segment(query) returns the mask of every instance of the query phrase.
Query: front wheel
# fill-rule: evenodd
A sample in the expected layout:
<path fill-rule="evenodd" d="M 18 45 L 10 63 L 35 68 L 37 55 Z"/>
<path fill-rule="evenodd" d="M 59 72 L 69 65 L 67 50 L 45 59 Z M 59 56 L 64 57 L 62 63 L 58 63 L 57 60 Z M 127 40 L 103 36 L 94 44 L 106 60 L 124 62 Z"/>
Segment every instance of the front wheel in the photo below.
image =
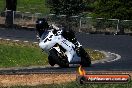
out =
<path fill-rule="evenodd" d="M 55 61 L 51 55 L 48 56 L 48 61 L 51 66 L 54 66 L 55 65 Z"/>
<path fill-rule="evenodd" d="M 63 56 L 63 58 L 61 55 L 61 58 L 57 50 L 53 48 L 53 49 L 50 50 L 50 54 L 49 55 L 51 59 L 52 57 L 52 62 L 53 60 L 52 64 L 50 63 L 48 63 L 52 65 L 51 66 L 55 64 L 55 63 L 59 65 L 59 66 L 63 68 L 68 67 L 69 67 L 68 59 L 67 58 Z"/>
<path fill-rule="evenodd" d="M 79 54 L 80 53 L 81 60 L 80 64 L 84 67 L 90 67 L 91 65 L 91 59 L 88 53 L 81 47 L 80 48 L 79 52 L 80 50 Z"/>

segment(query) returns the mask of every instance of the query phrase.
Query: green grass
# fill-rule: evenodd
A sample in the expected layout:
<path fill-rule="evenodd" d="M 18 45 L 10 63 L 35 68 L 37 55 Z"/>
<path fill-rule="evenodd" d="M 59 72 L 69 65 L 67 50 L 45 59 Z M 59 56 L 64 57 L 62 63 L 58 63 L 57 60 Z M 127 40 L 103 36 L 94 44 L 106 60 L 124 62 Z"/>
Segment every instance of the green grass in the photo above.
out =
<path fill-rule="evenodd" d="M 0 0 L 0 12 L 4 11 L 5 5 L 5 0 Z"/>
<path fill-rule="evenodd" d="M 17 11 L 25 12 L 38 13 L 48 14 L 50 11 L 51 10 L 47 7 L 46 2 L 46 0 L 17 0 Z M 5 5 L 5 1 L 7 0 L 0 0 L 0 12 L 4 11 Z"/>
<path fill-rule="evenodd" d="M 90 56 L 93 61 L 95 60 L 99 60 L 105 57 L 105 55 L 100 52 L 96 51 L 92 49 L 87 49 L 89 48 L 85 49 L 90 55 Z"/>
<path fill-rule="evenodd" d="M 22 67 L 33 66 L 38 65 L 36 66 L 43 65 L 47 64 L 47 54 L 46 54 L 41 51 L 42 50 L 34 46 L 30 45 L 31 46 L 27 45 L 23 45 L 19 43 L 17 43 L 1 42 L 0 45 L 0 68 L 5 67 Z"/>
<path fill-rule="evenodd" d="M 18 1 L 17 4 L 18 2 L 17 6 L 17 10 L 20 11 L 24 12 L 28 12 L 37 13 L 35 12 L 39 13 L 48 14 L 49 13 L 49 9 L 46 5 L 46 4 L 45 0 L 16 0 Z M 23 7 L 25 8 L 22 8 Z"/>
<path fill-rule="evenodd" d="M 45 85 L 47 84 L 35 86 L 15 86 L 10 88 L 132 88 L 132 81 L 129 83 L 124 83 L 126 84 L 119 83 L 111 84 L 113 83 L 109 84 L 82 84 L 84 85 L 79 84 L 76 82 L 67 83 L 59 84 L 49 84 Z"/>
<path fill-rule="evenodd" d="M 21 67 L 36 66 L 42 66 L 48 64 L 47 55 L 44 51 L 43 53 L 42 51 L 38 46 L 31 43 L 27 43 L 17 42 L 8 41 L 0 40 L 0 68 L 5 67 L 5 68 L 10 67 Z M 104 58 L 104 54 L 101 53 L 93 50 L 91 49 L 86 49 L 86 51 L 91 55 L 89 56 L 93 59 L 91 60 L 98 60 Z"/>

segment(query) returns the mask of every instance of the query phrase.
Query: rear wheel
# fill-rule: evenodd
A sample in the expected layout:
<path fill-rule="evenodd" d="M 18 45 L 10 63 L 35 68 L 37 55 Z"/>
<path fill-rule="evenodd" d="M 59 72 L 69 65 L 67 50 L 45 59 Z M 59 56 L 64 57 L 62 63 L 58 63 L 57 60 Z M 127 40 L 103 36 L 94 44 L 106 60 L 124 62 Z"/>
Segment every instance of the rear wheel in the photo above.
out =
<path fill-rule="evenodd" d="M 61 67 L 66 68 L 64 67 L 69 67 L 69 64 L 67 58 L 63 56 L 64 57 L 60 57 L 60 56 L 57 50 L 53 48 L 53 49 L 50 50 L 50 56 L 49 54 L 50 58 L 52 58 L 53 63 L 52 61 L 52 63 L 48 63 L 51 64 L 51 67 L 54 62 L 55 65 L 55 63 L 59 65 Z"/>

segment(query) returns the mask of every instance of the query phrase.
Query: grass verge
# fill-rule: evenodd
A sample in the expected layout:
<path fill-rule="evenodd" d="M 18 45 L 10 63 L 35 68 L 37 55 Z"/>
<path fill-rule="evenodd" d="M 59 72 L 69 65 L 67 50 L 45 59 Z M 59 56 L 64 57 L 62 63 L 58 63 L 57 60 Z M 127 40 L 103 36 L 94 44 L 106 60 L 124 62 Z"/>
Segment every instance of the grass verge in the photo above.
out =
<path fill-rule="evenodd" d="M 6 5 L 5 0 L 0 0 L 0 12 L 1 12 L 5 10 L 5 5 L 6 7 L 5 3 Z"/>
<path fill-rule="evenodd" d="M 11 67 L 21 67 L 36 66 L 42 66 L 48 64 L 47 55 L 44 51 L 43 53 L 42 51 L 37 45 L 30 43 L 15 42 L 11 41 L 0 40 L 0 68 L 6 67 L 4 68 Z M 101 53 L 97 51 L 95 51 L 91 49 L 86 49 L 86 50 L 90 55 L 92 58 L 92 60 L 98 60 L 104 58 L 104 55 Z"/>
<path fill-rule="evenodd" d="M 10 88 L 132 88 L 132 80 L 131 82 L 123 84 L 121 83 L 111 84 L 113 83 L 107 84 L 102 84 L 104 83 L 100 84 L 83 84 L 83 85 L 76 83 L 78 82 L 73 82 L 61 84 L 46 84 L 48 85 L 44 84 L 46 85 L 31 86 L 15 86 Z"/>
<path fill-rule="evenodd" d="M 38 13 L 48 14 L 50 11 L 51 10 L 47 7 L 46 2 L 46 0 L 17 0 L 17 11 L 25 12 Z M 3 12 L 5 9 L 6 4 L 5 6 L 6 3 L 6 0 L 0 0 L 0 12 Z"/>
<path fill-rule="evenodd" d="M 38 1 L 34 0 L 18 0 L 17 4 L 18 2 L 17 6 L 17 10 L 23 12 L 29 12 L 34 13 L 38 12 L 39 13 L 48 14 L 50 10 L 46 5 L 46 0 L 36 0 Z"/>
<path fill-rule="evenodd" d="M 40 49 L 37 47 L 31 44 L 23 44 L 19 42 L 13 42 L 5 41 L 1 40 L 0 43 L 0 68 L 5 67 L 22 67 L 33 66 L 38 65 L 36 66 L 43 65 L 47 64 L 47 54 L 42 52 L 41 49 Z"/>

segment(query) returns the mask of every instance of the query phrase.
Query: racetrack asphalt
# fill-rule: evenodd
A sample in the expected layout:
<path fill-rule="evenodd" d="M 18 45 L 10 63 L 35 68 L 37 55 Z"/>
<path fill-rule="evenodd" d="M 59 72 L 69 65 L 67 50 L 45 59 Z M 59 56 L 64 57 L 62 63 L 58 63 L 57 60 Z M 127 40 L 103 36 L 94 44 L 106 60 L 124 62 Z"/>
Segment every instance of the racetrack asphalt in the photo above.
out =
<path fill-rule="evenodd" d="M 97 50 L 103 50 L 103 51 L 115 53 L 120 55 L 121 57 L 122 58 L 116 61 L 103 63 L 97 63 L 92 65 L 91 67 L 85 68 L 88 71 L 112 71 L 116 70 L 121 71 L 119 70 L 126 71 L 131 71 L 132 69 L 132 36 L 126 35 L 111 35 L 95 34 L 77 33 L 76 32 L 76 36 L 78 40 L 83 46 L 84 47 L 91 48 Z M 4 29 L 0 29 L 0 37 L 5 39 L 20 40 L 25 41 L 38 42 L 36 38 L 35 31 L 20 30 L 12 29 L 6 29 L 2 28 Z M 77 69 L 75 68 L 68 68 L 64 69 L 56 67 L 51 67 L 46 68 L 40 68 L 28 69 L 28 71 L 37 72 L 42 72 L 47 70 L 52 72 L 53 71 L 63 71 L 65 72 L 70 71 L 74 71 Z M 27 69 L 23 70 L 21 71 L 27 71 L 25 70 Z"/>

